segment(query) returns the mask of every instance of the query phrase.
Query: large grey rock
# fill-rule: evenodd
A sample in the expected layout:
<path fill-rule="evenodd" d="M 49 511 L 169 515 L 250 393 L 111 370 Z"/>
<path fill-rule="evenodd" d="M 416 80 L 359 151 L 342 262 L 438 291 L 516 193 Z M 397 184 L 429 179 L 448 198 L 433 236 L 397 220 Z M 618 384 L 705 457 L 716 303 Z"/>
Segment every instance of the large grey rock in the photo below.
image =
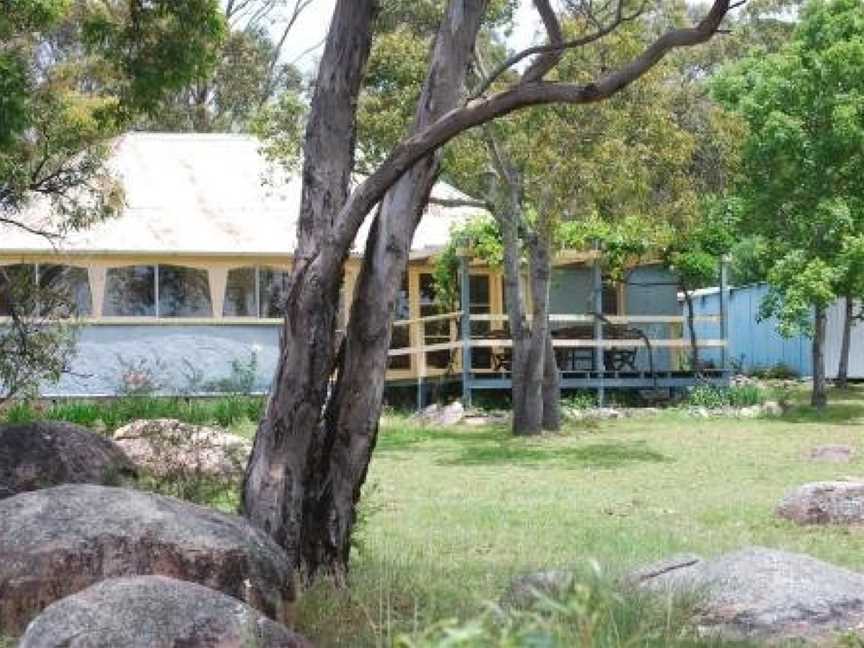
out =
<path fill-rule="evenodd" d="M 826 563 L 806 555 L 758 547 L 751 547 L 709 560 L 686 561 L 678 568 L 653 570 L 655 575 L 644 577 L 652 568 L 642 568 L 643 578 L 632 578 L 649 591 L 667 594 L 693 592 L 699 597 L 699 625 L 704 635 L 717 635 L 731 639 L 748 639 L 764 641 L 784 641 L 794 639 L 819 640 L 838 632 L 859 628 L 864 618 L 864 575 Z"/>
<path fill-rule="evenodd" d="M 777 508 L 777 515 L 802 525 L 817 524 L 858 524 L 864 522 L 864 481 L 828 481 L 810 483 L 797 487 L 786 494 Z"/>
<path fill-rule="evenodd" d="M 251 448 L 251 443 L 242 438 L 214 428 L 189 424 L 174 419 L 137 420 L 115 431 L 113 439 L 139 469 L 161 477 L 203 476 L 229 479 L 242 477 Z"/>
<path fill-rule="evenodd" d="M 419 413 L 419 419 L 423 424 L 433 426 L 453 426 L 462 422 L 465 417 L 465 411 L 461 401 L 455 401 L 445 406 L 434 404 L 428 406 Z"/>
<path fill-rule="evenodd" d="M 159 574 L 202 584 L 240 599 L 278 621 L 289 621 L 296 596 L 293 571 L 284 552 L 262 531 L 241 518 L 171 498 L 138 491 L 87 485 L 69 485 L 17 495 L 0 503 L 0 631 L 16 634 L 47 605 L 107 578 L 138 575 Z"/>
<path fill-rule="evenodd" d="M 134 468 L 122 450 L 110 440 L 79 426 L 58 422 L 35 422 L 0 426 L 0 500 L 20 493 L 68 483 L 116 484 L 125 477 L 134 474 Z"/>
<path fill-rule="evenodd" d="M 29 625 L 18 648 L 217 648 L 305 648 L 311 646 L 303 637 L 268 619 L 255 609 L 236 599 L 200 585 L 159 576 L 145 576 L 107 580 L 52 604 Z"/>

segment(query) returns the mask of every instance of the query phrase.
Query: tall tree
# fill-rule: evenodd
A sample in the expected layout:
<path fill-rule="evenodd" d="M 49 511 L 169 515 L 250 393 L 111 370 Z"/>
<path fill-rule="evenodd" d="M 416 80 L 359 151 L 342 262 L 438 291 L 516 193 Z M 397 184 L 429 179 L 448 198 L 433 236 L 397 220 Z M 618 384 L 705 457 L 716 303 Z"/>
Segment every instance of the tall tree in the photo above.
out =
<path fill-rule="evenodd" d="M 864 227 L 864 25 L 864 2 L 860 0 L 813 1 L 805 6 L 792 40 L 776 54 L 751 58 L 723 73 L 714 85 L 715 94 L 723 103 L 743 116 L 750 130 L 743 151 L 743 170 L 738 202 L 750 232 L 763 235 L 771 292 L 763 304 L 762 314 L 779 316 L 783 332 L 807 331 L 813 335 L 813 406 L 822 407 L 827 403 L 825 353 L 826 309 L 857 279 L 842 268 L 841 256 L 846 238 L 860 233 Z"/>
<path fill-rule="evenodd" d="M 560 83 L 544 80 L 560 57 L 547 55 L 580 45 L 581 39 L 534 48 L 510 60 L 506 69 L 535 54 L 525 72 L 507 88 L 449 107 L 453 81 L 465 73 L 448 69 L 459 61 L 465 42 L 473 49 L 477 24 L 488 4 L 482 0 L 450 0 L 444 13 L 438 38 L 454 38 L 454 48 L 441 47 L 437 39 L 429 59 L 426 90 L 419 100 L 414 132 L 392 148 L 385 160 L 349 193 L 349 178 L 354 165 L 357 98 L 371 44 L 376 3 L 371 0 L 338 0 L 318 74 L 305 140 L 303 199 L 279 362 L 265 416 L 259 427 L 245 481 L 243 504 L 247 516 L 278 540 L 308 578 L 324 570 L 341 578 L 347 570 L 348 547 L 358 499 L 376 437 L 380 397 L 389 343 L 391 306 L 386 294 L 356 290 L 347 336 L 375 347 L 374 362 L 356 361 L 367 351 L 352 342 L 337 356 L 335 334 L 338 295 L 346 259 L 358 231 L 370 210 L 383 201 L 370 245 L 394 249 L 396 255 L 409 247 L 412 228 L 384 220 L 416 221 L 415 197 L 424 195 L 437 150 L 463 132 L 524 107 L 560 102 L 576 104 L 594 103 L 610 97 L 652 68 L 671 49 L 706 42 L 718 29 L 729 8 L 729 0 L 718 0 L 696 27 L 670 29 L 624 65 L 581 83 Z M 380 257 L 371 249 L 361 272 L 385 285 L 395 285 L 405 268 L 389 264 L 386 277 L 375 269 Z M 330 377 L 338 364 L 340 384 L 332 390 L 333 402 L 326 402 Z M 412 209 L 399 213 L 384 209 L 407 198 Z M 546 0 L 534 0 L 541 13 L 554 15 Z M 353 365 L 368 367 L 365 373 L 353 371 Z M 347 417 L 352 402 L 362 403 Z M 399 184 L 403 176 L 415 180 Z"/>
<path fill-rule="evenodd" d="M 67 0 L 19 0 L 3 3 L 0 18 L 0 224 L 59 241 L 65 233 L 111 215 L 122 202 L 122 188 L 115 183 L 105 167 L 109 139 L 120 133 L 140 114 L 157 111 L 166 95 L 213 65 L 212 53 L 224 35 L 217 0 L 192 0 L 180 4 L 168 0 L 90 3 Z M 32 274 L 3 269 L 0 285 L 5 309 L 12 313 L 11 323 L 0 331 L 0 396 L 8 397 L 45 379 L 56 379 L 65 366 L 73 342 L 69 327 L 56 321 L 58 315 L 68 312 L 55 295 L 36 294 Z M 28 209 L 33 202 L 51 209 Z"/>
<path fill-rule="evenodd" d="M 150 130 L 208 132 L 244 132 L 249 130 L 258 111 L 276 101 L 286 92 L 296 96 L 303 90 L 301 73 L 292 62 L 283 60 L 285 48 L 300 18 L 316 0 L 229 0 L 223 4 L 223 16 L 229 32 L 215 55 L 215 66 L 190 80 L 164 103 L 159 113 L 142 119 L 138 127 Z"/>

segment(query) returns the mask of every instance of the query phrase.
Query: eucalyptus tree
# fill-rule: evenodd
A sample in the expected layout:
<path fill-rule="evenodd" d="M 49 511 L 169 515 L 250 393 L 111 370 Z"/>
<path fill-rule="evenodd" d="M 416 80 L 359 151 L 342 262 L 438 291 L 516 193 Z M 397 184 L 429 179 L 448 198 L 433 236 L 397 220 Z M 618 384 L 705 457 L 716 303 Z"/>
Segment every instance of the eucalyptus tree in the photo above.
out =
<path fill-rule="evenodd" d="M 724 72 L 715 83 L 714 92 L 720 101 L 743 116 L 749 130 L 743 149 L 742 179 L 737 193 L 745 227 L 764 241 L 770 291 L 762 306 L 763 316 L 778 315 L 783 333 L 804 331 L 812 334 L 813 383 L 812 404 L 822 408 L 827 402 L 825 359 L 826 312 L 829 306 L 860 280 L 843 267 L 844 242 L 864 231 L 864 75 L 864 2 L 860 0 L 813 1 L 805 5 L 791 41 L 774 54 L 754 56 Z"/>
<path fill-rule="evenodd" d="M 411 237 L 437 172 L 440 148 L 465 131 L 526 107 L 552 103 L 592 104 L 609 98 L 650 70 L 672 49 L 704 43 L 717 31 L 729 9 L 729 0 L 717 0 L 695 27 L 669 28 L 622 65 L 576 83 L 546 80 L 567 52 L 613 31 L 621 22 L 614 10 L 601 25 L 591 25 L 588 32 L 566 41 L 555 34 L 559 17 L 546 0 L 534 2 L 548 29 L 551 42 L 514 55 L 501 66 L 505 72 L 527 59 L 529 63 L 506 88 L 489 90 L 501 75 L 494 71 L 476 94 L 466 101 L 464 82 L 488 3 L 483 0 L 451 0 L 447 3 L 427 62 L 426 75 L 409 133 L 394 145 L 362 181 L 350 187 L 354 167 L 358 98 L 375 32 L 374 18 L 379 4 L 371 0 L 337 0 L 315 86 L 304 141 L 303 172 L 304 188 L 279 361 L 265 415 L 259 426 L 244 485 L 243 504 L 246 515 L 279 542 L 308 579 L 322 571 L 345 578 L 355 510 L 375 442 L 386 364 L 393 298 L 407 260 Z M 378 209 L 368 242 L 344 343 L 338 353 L 335 343 L 339 293 L 346 259 L 361 225 L 377 204 Z M 334 371 L 337 384 L 329 389 Z"/>
<path fill-rule="evenodd" d="M 138 127 L 151 130 L 209 132 L 245 132 L 252 129 L 253 120 L 261 109 L 278 101 L 283 94 L 300 95 L 303 90 L 303 78 L 294 61 L 284 60 L 286 46 L 297 29 L 298 21 L 318 0 L 228 0 L 223 3 L 223 17 L 229 31 L 215 54 L 215 66 L 192 78 L 165 102 L 158 114 L 146 116 Z"/>
<path fill-rule="evenodd" d="M 157 112 L 166 95 L 207 70 L 224 32 L 217 0 L 195 0 L 179 3 L 168 0 L 94 3 L 69 0 L 14 0 L 2 3 L 0 18 L 0 223 L 57 241 L 67 232 L 111 215 L 122 203 L 122 190 L 105 168 L 109 140 L 127 128 L 140 114 Z M 12 313 L 11 323 L 0 332 L 0 382 L 4 399 L 47 379 L 56 379 L 63 370 L 74 345 L 69 327 L 56 321 L 63 308 L 46 308 L 48 295 L 40 295 L 40 307 L 34 311 L 34 288 L 30 275 L 4 268 L 0 280 L 5 310 Z M 36 216 L 27 206 L 38 199 L 45 208 Z"/>

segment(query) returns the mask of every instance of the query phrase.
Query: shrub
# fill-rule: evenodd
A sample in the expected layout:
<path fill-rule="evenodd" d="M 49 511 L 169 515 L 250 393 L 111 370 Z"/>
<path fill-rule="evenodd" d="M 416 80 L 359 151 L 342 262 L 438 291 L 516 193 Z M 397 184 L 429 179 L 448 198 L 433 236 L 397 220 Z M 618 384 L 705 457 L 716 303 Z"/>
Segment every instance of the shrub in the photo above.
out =
<path fill-rule="evenodd" d="M 615 587 L 607 580 L 597 576 L 584 580 L 579 580 L 560 598 L 539 597 L 536 605 L 528 610 L 505 610 L 490 604 L 486 612 L 466 621 L 446 620 L 411 634 L 404 634 L 396 638 L 395 645 L 400 648 L 437 648 L 443 646 L 466 648 L 510 648 L 516 646 L 542 646 L 552 648 L 573 646 L 598 647 L 720 645 L 717 641 L 700 641 L 690 623 L 696 604 L 695 597 L 681 597 L 670 601 L 634 591 L 626 591 Z"/>
<path fill-rule="evenodd" d="M 744 385 L 728 387 L 717 387 L 709 385 L 700 385 L 693 388 L 688 395 L 687 404 L 694 407 L 702 407 L 710 409 L 717 409 L 725 407 L 745 407 L 762 404 L 766 400 L 764 392 L 758 385 Z"/>
<path fill-rule="evenodd" d="M 782 363 L 778 363 L 769 367 L 759 367 L 755 368 L 750 372 L 752 377 L 768 380 L 788 380 L 797 379 L 799 376 L 798 372 L 792 368 Z"/>
<path fill-rule="evenodd" d="M 579 410 L 587 409 L 597 406 L 597 400 L 595 392 L 581 391 L 576 391 L 570 393 L 562 399 L 561 404 L 563 408 Z"/>
<path fill-rule="evenodd" d="M 38 414 L 28 402 L 15 402 L 3 412 L 3 418 L 6 423 L 12 424 L 33 422 L 39 418 Z"/>
<path fill-rule="evenodd" d="M 96 403 L 74 402 L 64 403 L 56 404 L 45 411 L 43 418 L 47 420 L 62 421 L 86 427 L 94 427 L 101 418 L 101 409 Z"/>

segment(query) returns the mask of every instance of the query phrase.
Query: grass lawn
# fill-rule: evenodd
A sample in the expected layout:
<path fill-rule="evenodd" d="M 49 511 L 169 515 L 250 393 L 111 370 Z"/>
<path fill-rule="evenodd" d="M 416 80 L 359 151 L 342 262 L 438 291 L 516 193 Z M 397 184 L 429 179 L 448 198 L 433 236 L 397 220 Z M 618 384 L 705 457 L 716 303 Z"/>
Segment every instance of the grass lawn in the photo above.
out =
<path fill-rule="evenodd" d="M 864 571 L 864 534 L 841 528 L 800 528 L 774 518 L 772 510 L 786 489 L 804 482 L 863 474 L 861 459 L 846 465 L 811 463 L 803 457 L 812 446 L 827 443 L 850 444 L 863 449 L 864 390 L 832 393 L 832 405 L 823 415 L 798 406 L 781 419 L 695 419 L 678 410 L 653 417 L 567 425 L 562 434 L 535 439 L 513 439 L 505 427 L 422 429 L 397 416 L 385 419 L 364 496 L 360 550 L 353 562 L 351 593 L 332 593 L 324 585 L 307 592 L 300 609 L 300 629 L 321 646 L 389 646 L 396 636 L 448 617 L 470 618 L 500 596 L 513 574 L 541 568 L 587 564 L 595 559 L 609 575 L 679 551 L 711 555 L 755 543 L 805 553 Z"/>

